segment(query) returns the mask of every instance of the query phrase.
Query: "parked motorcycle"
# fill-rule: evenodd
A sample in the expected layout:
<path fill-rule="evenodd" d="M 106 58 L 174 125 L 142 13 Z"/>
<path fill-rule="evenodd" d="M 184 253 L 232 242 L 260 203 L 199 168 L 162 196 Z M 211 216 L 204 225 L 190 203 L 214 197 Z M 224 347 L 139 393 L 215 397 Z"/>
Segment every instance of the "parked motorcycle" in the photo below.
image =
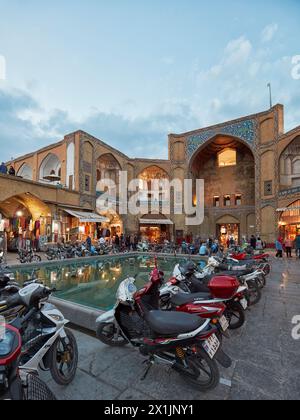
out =
<path fill-rule="evenodd" d="M 137 247 L 137 251 L 140 252 L 149 252 L 150 248 L 149 243 L 147 241 L 143 241 L 139 243 L 138 243 Z"/>
<path fill-rule="evenodd" d="M 28 263 L 37 263 L 41 262 L 41 257 L 38 255 L 31 249 L 30 251 L 24 250 L 19 250 L 18 253 L 18 259 L 19 259 L 21 264 Z"/>
<path fill-rule="evenodd" d="M 201 307 L 210 308 L 218 308 L 218 304 L 224 304 L 226 307 L 224 314 L 229 324 L 229 329 L 234 330 L 242 327 L 245 322 L 245 311 L 248 306 L 246 298 L 247 287 L 241 286 L 236 277 L 224 276 L 213 276 L 205 286 L 206 292 L 194 292 L 192 287 L 187 278 L 178 276 L 171 279 L 161 288 L 160 292 L 161 300 L 163 304 L 180 311 L 191 313 L 197 313 L 201 312 Z"/>
<path fill-rule="evenodd" d="M 38 283 L 31 283 L 0 302 L 0 315 L 4 316 L 7 322 L 20 330 L 23 343 L 19 370 L 29 370 L 32 372 L 38 372 L 39 366 L 43 370 L 50 370 L 53 379 L 60 385 L 67 385 L 72 382 L 76 374 L 78 359 L 78 352 L 76 340 L 72 332 L 64 327 L 68 322 L 57 308 L 47 302 L 52 293 L 56 289 L 50 289 Z"/>
<path fill-rule="evenodd" d="M 209 293 L 208 284 L 212 277 L 212 276 L 223 275 L 232 276 L 237 278 L 241 285 L 247 288 L 245 295 L 249 306 L 257 304 L 261 299 L 261 293 L 260 289 L 263 273 L 261 270 L 257 270 L 249 269 L 241 271 L 220 271 L 221 261 L 216 257 L 210 257 L 206 266 L 201 271 L 192 261 L 182 266 L 178 264 L 176 265 L 172 276 L 178 279 L 177 280 L 182 281 L 188 291 L 195 293 Z"/>
<path fill-rule="evenodd" d="M 210 320 L 206 320 L 197 316 L 183 313 L 159 311 L 157 305 L 160 287 L 163 281 L 163 273 L 155 267 L 150 276 L 150 280 L 143 289 L 137 292 L 134 278 L 128 278 L 120 284 L 117 294 L 117 302 L 113 310 L 99 317 L 96 322 L 97 332 L 97 337 L 104 343 L 111 346 L 122 346 L 129 343 L 134 347 L 138 348 L 142 355 L 148 357 L 147 369 L 143 378 L 144 380 L 153 364 L 159 364 L 170 366 L 180 374 L 188 383 L 193 385 L 201 391 L 207 391 L 216 387 L 219 382 L 219 371 L 216 361 L 228 367 L 228 358 L 221 349 L 221 344 L 216 335 L 217 330 L 210 325 Z"/>
<path fill-rule="evenodd" d="M 31 370 L 24 368 L 19 370 L 20 359 L 22 351 L 22 340 L 19 330 L 10 325 L 0 323 L 0 399 L 21 400 L 56 400 L 55 396 L 44 382 L 40 380 L 37 375 L 32 374 Z"/>

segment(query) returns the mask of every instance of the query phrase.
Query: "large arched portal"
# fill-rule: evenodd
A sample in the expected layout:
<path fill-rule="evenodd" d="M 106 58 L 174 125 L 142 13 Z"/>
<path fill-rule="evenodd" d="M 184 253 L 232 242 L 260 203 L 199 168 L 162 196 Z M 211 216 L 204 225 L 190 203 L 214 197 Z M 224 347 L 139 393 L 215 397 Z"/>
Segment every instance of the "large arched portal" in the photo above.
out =
<path fill-rule="evenodd" d="M 249 214 L 255 213 L 255 158 L 250 148 L 241 140 L 230 136 L 218 135 L 199 149 L 192 158 L 190 165 L 190 170 L 194 179 L 204 179 L 205 183 L 205 207 L 207 218 L 205 219 L 209 226 L 205 231 L 210 231 L 210 235 L 226 242 L 233 237 L 236 241 L 241 241 L 243 237 L 248 237 L 254 233 L 253 218 L 248 218 Z"/>
<path fill-rule="evenodd" d="M 37 197 L 29 193 L 23 193 L 25 194 L 16 195 L 9 198 L 4 201 L 0 202 L 0 212 L 1 216 L 0 221 L 0 232 L 6 232 L 8 241 L 8 250 L 16 250 L 19 246 L 24 246 L 25 242 L 29 240 L 33 243 L 34 242 L 39 243 L 41 238 L 45 238 L 50 239 L 51 233 L 51 209 Z"/>

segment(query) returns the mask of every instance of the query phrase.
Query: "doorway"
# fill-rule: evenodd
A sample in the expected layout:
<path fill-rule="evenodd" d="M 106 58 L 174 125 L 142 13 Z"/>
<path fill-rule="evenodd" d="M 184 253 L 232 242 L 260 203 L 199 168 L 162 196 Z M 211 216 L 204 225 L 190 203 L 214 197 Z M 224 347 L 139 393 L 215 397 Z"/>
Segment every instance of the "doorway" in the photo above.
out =
<path fill-rule="evenodd" d="M 217 227 L 217 236 L 222 246 L 227 247 L 228 243 L 232 237 L 234 239 L 236 243 L 240 243 L 240 224 L 234 223 L 236 224 L 218 224 Z"/>

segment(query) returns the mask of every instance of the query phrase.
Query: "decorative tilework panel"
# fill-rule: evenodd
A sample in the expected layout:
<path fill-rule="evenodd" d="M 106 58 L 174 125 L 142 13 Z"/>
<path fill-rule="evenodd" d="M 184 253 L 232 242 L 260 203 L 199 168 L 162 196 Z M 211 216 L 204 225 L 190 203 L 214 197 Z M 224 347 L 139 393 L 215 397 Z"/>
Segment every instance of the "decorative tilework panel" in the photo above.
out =
<path fill-rule="evenodd" d="M 239 122 L 226 126 L 208 130 L 197 134 L 191 135 L 187 140 L 187 156 L 189 160 L 197 149 L 209 140 L 218 135 L 230 135 L 241 139 L 248 143 L 252 150 L 254 149 L 256 136 L 256 121 L 251 119 Z"/>

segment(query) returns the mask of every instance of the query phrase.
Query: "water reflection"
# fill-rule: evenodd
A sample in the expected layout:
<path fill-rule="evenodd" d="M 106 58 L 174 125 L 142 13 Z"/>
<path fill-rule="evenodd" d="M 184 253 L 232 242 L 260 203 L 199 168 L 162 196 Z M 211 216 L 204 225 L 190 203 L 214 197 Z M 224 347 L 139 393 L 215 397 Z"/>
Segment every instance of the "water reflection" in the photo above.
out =
<path fill-rule="evenodd" d="M 94 260 L 87 264 L 79 261 L 70 265 L 66 262 L 58 262 L 57 265 L 43 265 L 38 269 L 33 272 L 31 269 L 21 268 L 16 271 L 16 280 L 21 283 L 35 276 L 41 280 L 44 284 L 59 289 L 55 296 L 76 303 L 99 309 L 106 310 L 111 309 L 115 302 L 115 295 L 120 282 L 128 276 L 137 276 L 136 287 L 141 288 L 148 279 L 149 274 L 151 270 L 155 265 L 154 258 L 147 256 L 141 256 L 137 257 L 118 257 L 111 259 Z M 176 263 L 187 261 L 183 258 L 169 258 L 163 257 L 158 259 L 160 269 L 165 272 L 165 278 L 168 279 L 171 275 Z"/>

